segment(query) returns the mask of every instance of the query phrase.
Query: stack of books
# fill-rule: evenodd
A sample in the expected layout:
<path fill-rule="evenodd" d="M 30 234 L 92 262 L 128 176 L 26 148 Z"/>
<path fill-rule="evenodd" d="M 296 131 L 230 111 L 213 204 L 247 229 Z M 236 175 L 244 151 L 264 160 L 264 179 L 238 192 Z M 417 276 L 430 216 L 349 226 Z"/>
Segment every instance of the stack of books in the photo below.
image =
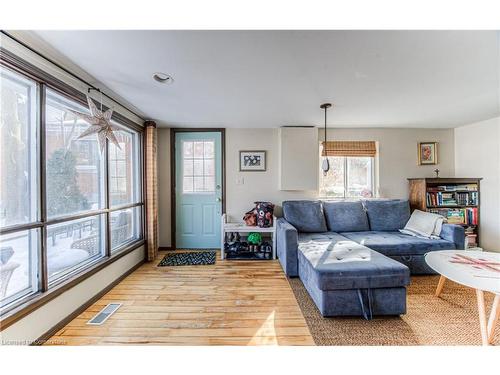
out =
<path fill-rule="evenodd" d="M 467 220 L 467 224 L 470 225 L 478 225 L 478 209 L 475 207 L 471 208 L 467 208 L 466 210 Z"/>
<path fill-rule="evenodd" d="M 478 209 L 474 207 L 469 208 L 453 209 L 430 209 L 427 211 L 438 214 L 446 218 L 448 223 L 453 224 L 462 224 L 472 226 L 478 225 Z"/>
<path fill-rule="evenodd" d="M 427 193 L 427 205 L 430 206 L 456 206 L 458 203 L 456 198 L 455 197 L 455 193 L 443 192 L 434 192 L 430 191 L 428 192 Z"/>
<path fill-rule="evenodd" d="M 438 191 L 434 189 L 428 189 L 426 198 L 428 206 L 473 206 L 478 204 L 478 191 L 461 191 L 457 192 L 443 191 Z"/>
<path fill-rule="evenodd" d="M 478 247 L 477 246 L 477 233 L 476 235 L 475 230 L 473 227 L 469 227 L 465 229 L 465 236 L 466 234 L 465 242 L 466 248 Z"/>
<path fill-rule="evenodd" d="M 454 185 L 450 187 L 453 187 L 455 191 L 456 190 L 474 191 L 477 191 L 478 187 L 477 184 L 461 184 L 459 185 Z"/>
<path fill-rule="evenodd" d="M 466 224 L 466 217 L 465 210 L 459 209 L 449 209 L 447 213 L 447 222 L 450 224 Z"/>
<path fill-rule="evenodd" d="M 470 192 L 469 199 L 469 205 L 478 205 L 478 192 L 476 191 L 472 192 Z"/>

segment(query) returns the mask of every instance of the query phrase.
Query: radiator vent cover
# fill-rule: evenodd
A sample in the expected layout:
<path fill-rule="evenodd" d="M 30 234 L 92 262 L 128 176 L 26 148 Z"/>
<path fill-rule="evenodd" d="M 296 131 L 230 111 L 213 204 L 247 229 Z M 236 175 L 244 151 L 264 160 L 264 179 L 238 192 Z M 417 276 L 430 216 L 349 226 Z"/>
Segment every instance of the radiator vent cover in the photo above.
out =
<path fill-rule="evenodd" d="M 122 304 L 120 303 L 111 303 L 106 306 L 90 320 L 86 323 L 89 325 L 102 325 L 111 315 L 115 313 Z"/>

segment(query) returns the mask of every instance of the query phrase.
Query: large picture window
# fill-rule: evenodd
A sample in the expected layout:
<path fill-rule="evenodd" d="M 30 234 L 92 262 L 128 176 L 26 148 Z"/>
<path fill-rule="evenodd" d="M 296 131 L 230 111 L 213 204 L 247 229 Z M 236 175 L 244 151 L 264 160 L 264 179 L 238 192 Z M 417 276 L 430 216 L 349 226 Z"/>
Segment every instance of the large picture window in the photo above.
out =
<path fill-rule="evenodd" d="M 113 123 L 121 129 L 116 133 L 120 148 L 108 142 L 104 152 L 100 151 L 96 135 L 79 137 L 90 125 L 75 116 L 74 111 L 88 113 L 88 108 L 78 99 L 52 88 L 41 79 L 37 80 L 2 64 L 0 68 L 1 79 L 0 92 L 0 315 L 25 302 L 32 296 L 46 292 L 67 281 L 73 276 L 83 274 L 99 262 L 139 243 L 143 237 L 143 218 L 141 150 L 142 133 L 125 121 L 119 121 L 113 117 Z"/>

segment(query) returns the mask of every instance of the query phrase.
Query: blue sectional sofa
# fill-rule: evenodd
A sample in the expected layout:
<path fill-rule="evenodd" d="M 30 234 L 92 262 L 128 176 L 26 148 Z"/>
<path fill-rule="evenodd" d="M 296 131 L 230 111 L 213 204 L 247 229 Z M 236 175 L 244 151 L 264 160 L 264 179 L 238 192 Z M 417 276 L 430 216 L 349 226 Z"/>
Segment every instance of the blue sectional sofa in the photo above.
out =
<path fill-rule="evenodd" d="M 424 254 L 430 251 L 449 249 L 463 249 L 465 240 L 464 228 L 460 226 L 444 224 L 440 239 L 435 240 L 419 238 L 403 234 L 399 232 L 410 218 L 410 209 L 408 200 L 367 200 L 350 202 L 306 201 L 283 201 L 283 217 L 277 220 L 277 254 L 284 271 L 290 277 L 299 276 L 323 316 L 334 316 L 351 315 L 369 318 L 374 315 L 398 315 L 406 313 L 406 287 L 410 282 L 410 274 L 429 274 L 434 272 L 425 264 Z"/>

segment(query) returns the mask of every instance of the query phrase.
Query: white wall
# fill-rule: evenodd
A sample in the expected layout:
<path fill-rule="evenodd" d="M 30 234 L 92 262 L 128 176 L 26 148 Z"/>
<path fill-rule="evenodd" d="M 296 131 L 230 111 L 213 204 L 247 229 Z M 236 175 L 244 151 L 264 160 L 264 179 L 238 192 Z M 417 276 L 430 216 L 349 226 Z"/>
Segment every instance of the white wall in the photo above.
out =
<path fill-rule="evenodd" d="M 455 133 L 455 172 L 457 177 L 482 177 L 480 203 L 480 246 L 487 250 L 494 251 L 500 251 L 500 117 L 453 129 Z"/>
<path fill-rule="evenodd" d="M 28 344 L 38 338 L 75 311 L 84 304 L 129 270 L 144 260 L 145 252 L 144 246 L 141 247 L 124 256 L 116 261 L 52 300 L 15 323 L 0 332 L 0 343 L 17 345 Z"/>
<path fill-rule="evenodd" d="M 455 165 L 454 160 L 454 129 L 361 129 L 343 129 L 328 129 L 328 140 L 370 140 L 377 141 L 379 146 L 378 169 L 379 196 L 391 198 L 408 198 L 408 177 L 433 177 L 436 167 L 440 169 L 440 177 L 453 177 Z M 243 129 L 227 128 L 226 133 L 226 212 L 235 220 L 241 220 L 245 212 L 253 207 L 253 201 L 265 200 L 280 205 L 283 200 L 292 199 L 313 199 L 318 197 L 318 191 L 283 191 L 279 189 L 279 129 Z M 169 153 L 170 143 L 168 129 L 159 129 L 159 156 L 160 246 L 170 246 L 170 182 Z M 263 172 L 239 172 L 239 150 L 267 150 L 267 170 Z M 439 164 L 435 166 L 417 166 L 417 145 L 418 141 L 439 141 Z M 319 155 L 319 148 L 314 148 L 309 152 Z M 323 139 L 323 131 L 319 129 L 319 139 Z M 279 205 L 276 211 L 277 215 L 282 214 Z M 243 180 L 243 184 L 239 184 L 239 180 Z M 297 175 L 302 172 L 297 169 Z"/>
<path fill-rule="evenodd" d="M 454 177 L 454 133 L 452 129 L 343 129 L 328 129 L 328 140 L 370 140 L 378 142 L 379 150 L 378 165 L 379 173 L 379 196 L 393 198 L 408 198 L 408 186 L 407 177 L 434 177 L 434 169 L 439 168 L 441 177 Z M 317 198 L 317 191 L 279 191 L 278 129 L 226 129 L 226 163 L 227 213 L 237 219 L 241 219 L 245 211 L 251 208 L 254 200 L 268 200 L 277 204 L 287 199 Z M 238 172 L 238 150 L 250 150 L 259 149 L 267 151 L 267 157 L 268 167 L 266 172 Z M 417 166 L 417 145 L 419 141 L 438 141 L 439 164 L 435 166 Z M 239 178 L 244 178 L 244 185 L 236 184 Z M 323 139 L 323 131 L 319 129 L 319 139 Z M 311 153 L 319 154 L 319 149 L 311 149 Z M 297 169 L 297 175 L 302 172 Z"/>
<path fill-rule="evenodd" d="M 317 191 L 279 191 L 279 129 L 231 129 L 226 129 L 226 211 L 233 220 L 241 220 L 245 212 L 254 207 L 253 201 L 270 201 L 276 204 L 283 200 L 290 199 L 313 198 L 317 195 Z M 239 172 L 239 150 L 267 150 L 267 170 L 263 172 Z M 238 184 L 238 178 L 243 179 L 243 184 Z M 318 155 L 318 149 L 310 150 Z"/>
<path fill-rule="evenodd" d="M 278 130 L 279 139 L 278 152 L 280 181 L 279 190 L 291 190 L 295 191 L 314 190 L 318 190 L 319 177 L 318 162 L 318 155 L 310 150 L 318 150 L 318 132 L 316 128 L 312 127 L 285 127 Z M 296 173 L 297 170 L 301 170 L 300 174 Z"/>

